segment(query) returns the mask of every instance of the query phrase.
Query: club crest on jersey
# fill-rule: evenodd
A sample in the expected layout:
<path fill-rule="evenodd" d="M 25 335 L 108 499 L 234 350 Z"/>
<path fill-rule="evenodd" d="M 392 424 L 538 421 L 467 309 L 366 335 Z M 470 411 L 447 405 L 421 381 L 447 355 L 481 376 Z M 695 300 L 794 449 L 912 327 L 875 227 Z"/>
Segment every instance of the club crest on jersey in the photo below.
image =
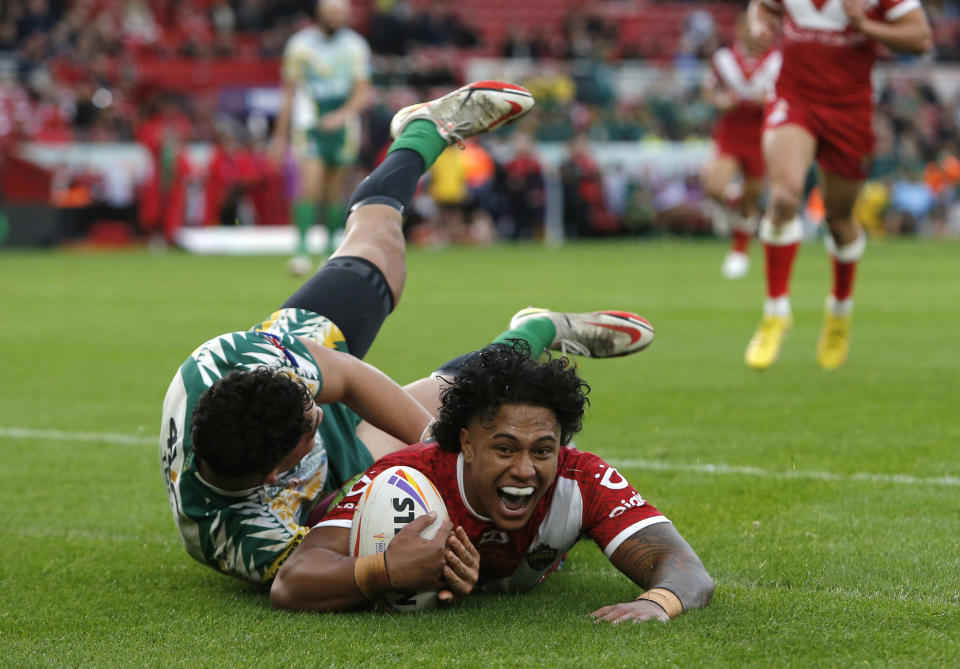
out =
<path fill-rule="evenodd" d="M 525 553 L 525 558 L 531 569 L 538 571 L 542 570 L 553 564 L 559 554 L 559 550 L 546 544 L 542 543 Z"/>

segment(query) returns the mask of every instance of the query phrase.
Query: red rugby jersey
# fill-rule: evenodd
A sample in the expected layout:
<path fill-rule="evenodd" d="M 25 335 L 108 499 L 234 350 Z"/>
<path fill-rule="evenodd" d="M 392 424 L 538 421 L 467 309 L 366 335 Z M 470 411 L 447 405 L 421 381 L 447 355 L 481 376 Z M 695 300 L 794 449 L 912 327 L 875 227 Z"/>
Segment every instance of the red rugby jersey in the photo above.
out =
<path fill-rule="evenodd" d="M 585 534 L 594 540 L 608 557 L 630 536 L 644 527 L 669 520 L 650 504 L 612 467 L 595 455 L 568 448 L 560 449 L 557 478 L 538 502 L 530 521 L 524 528 L 511 532 L 500 530 L 492 522 L 473 511 L 466 502 L 463 490 L 463 462 L 461 454 L 444 451 L 433 445 L 418 444 L 384 457 L 377 461 L 338 504 L 316 526 L 351 527 L 355 506 L 367 486 L 379 472 L 397 465 L 414 467 L 431 479 L 444 499 L 451 522 L 463 527 L 480 554 L 480 584 L 485 591 L 510 591 L 525 590 L 537 584 L 558 566 L 566 552 Z"/>
<path fill-rule="evenodd" d="M 777 84 L 777 94 L 808 100 L 816 103 L 840 106 L 870 103 L 872 94 L 871 71 L 877 56 L 878 43 L 850 26 L 841 0 L 762 0 L 768 7 L 783 13 L 783 65 Z M 892 22 L 914 9 L 922 7 L 919 0 L 867 0 L 867 18 L 879 21 Z"/>
<path fill-rule="evenodd" d="M 782 62 L 780 50 L 772 49 L 759 56 L 752 55 L 738 42 L 729 47 L 722 47 L 713 54 L 708 84 L 727 91 L 736 97 L 737 103 L 721 115 L 715 128 L 715 135 L 733 136 L 759 136 L 763 118 L 764 103 L 767 97 L 772 96 Z"/>

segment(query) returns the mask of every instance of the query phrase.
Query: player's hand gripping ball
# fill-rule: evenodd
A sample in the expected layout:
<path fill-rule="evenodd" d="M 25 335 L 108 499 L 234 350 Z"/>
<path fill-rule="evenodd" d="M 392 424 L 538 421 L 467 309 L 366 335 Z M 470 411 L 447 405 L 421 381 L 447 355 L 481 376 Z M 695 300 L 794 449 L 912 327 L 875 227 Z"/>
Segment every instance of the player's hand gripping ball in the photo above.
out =
<path fill-rule="evenodd" d="M 448 515 L 445 503 L 433 483 L 419 470 L 404 466 L 396 466 L 387 469 L 377 475 L 364 492 L 355 511 L 350 536 L 350 555 L 361 557 L 385 551 L 395 535 L 414 519 L 435 510 L 437 517 L 420 535 L 426 539 L 433 539 Z M 438 591 L 427 591 L 416 593 L 392 591 L 383 594 L 379 603 L 389 610 L 400 612 L 413 612 L 431 609 L 437 605 Z"/>

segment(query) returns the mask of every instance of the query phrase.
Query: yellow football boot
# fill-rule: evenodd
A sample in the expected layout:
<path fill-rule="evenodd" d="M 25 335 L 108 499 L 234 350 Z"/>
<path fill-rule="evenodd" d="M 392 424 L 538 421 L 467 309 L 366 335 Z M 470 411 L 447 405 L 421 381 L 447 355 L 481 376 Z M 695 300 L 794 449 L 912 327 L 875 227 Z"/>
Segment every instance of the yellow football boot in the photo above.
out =
<path fill-rule="evenodd" d="M 825 315 L 824 324 L 818 341 L 817 352 L 818 362 L 821 368 L 828 370 L 837 369 L 845 363 L 849 354 L 852 319 L 850 315 L 844 316 L 836 316 L 828 311 Z"/>
<path fill-rule="evenodd" d="M 784 316 L 766 315 L 762 320 L 757 330 L 748 345 L 745 355 L 745 362 L 751 368 L 760 370 L 767 369 L 777 360 L 783 339 L 792 325 L 792 316 Z"/>

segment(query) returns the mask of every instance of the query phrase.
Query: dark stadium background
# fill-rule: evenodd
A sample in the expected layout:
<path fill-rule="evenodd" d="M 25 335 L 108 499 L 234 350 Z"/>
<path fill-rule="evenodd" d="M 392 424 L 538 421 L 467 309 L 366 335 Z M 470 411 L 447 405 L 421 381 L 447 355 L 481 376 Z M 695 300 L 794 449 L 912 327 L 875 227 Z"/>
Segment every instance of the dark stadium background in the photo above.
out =
<path fill-rule="evenodd" d="M 279 61 L 286 38 L 309 20 L 312 2 L 287 0 L 6 0 L 0 7 L 0 233 L 6 245 L 71 244 L 120 245 L 149 242 L 185 244 L 181 233 L 204 226 L 285 224 L 292 166 L 273 166 L 263 154 L 278 102 Z M 428 245 L 489 242 L 493 237 L 563 239 L 582 235 L 720 235 L 703 212 L 697 169 L 709 152 L 709 134 L 715 112 L 700 95 L 699 84 L 711 51 L 731 40 L 740 3 L 716 2 L 539 1 L 487 0 L 446 1 L 360 0 L 353 3 L 353 26 L 371 42 L 376 97 L 365 113 L 360 176 L 376 162 L 388 142 L 387 129 L 392 110 L 480 77 L 512 78 L 534 90 L 539 104 L 524 122 L 477 145 L 464 155 L 469 186 L 467 225 L 454 233 L 439 230 L 429 188 L 425 188 L 408 225 L 412 241 Z M 861 212 L 872 234 L 959 235 L 958 185 L 960 178 L 960 5 L 954 0 L 923 3 L 935 32 L 936 52 L 922 59 L 884 60 L 878 68 L 877 156 Z M 161 196 L 150 190 L 148 146 L 160 151 L 174 181 Z"/>

